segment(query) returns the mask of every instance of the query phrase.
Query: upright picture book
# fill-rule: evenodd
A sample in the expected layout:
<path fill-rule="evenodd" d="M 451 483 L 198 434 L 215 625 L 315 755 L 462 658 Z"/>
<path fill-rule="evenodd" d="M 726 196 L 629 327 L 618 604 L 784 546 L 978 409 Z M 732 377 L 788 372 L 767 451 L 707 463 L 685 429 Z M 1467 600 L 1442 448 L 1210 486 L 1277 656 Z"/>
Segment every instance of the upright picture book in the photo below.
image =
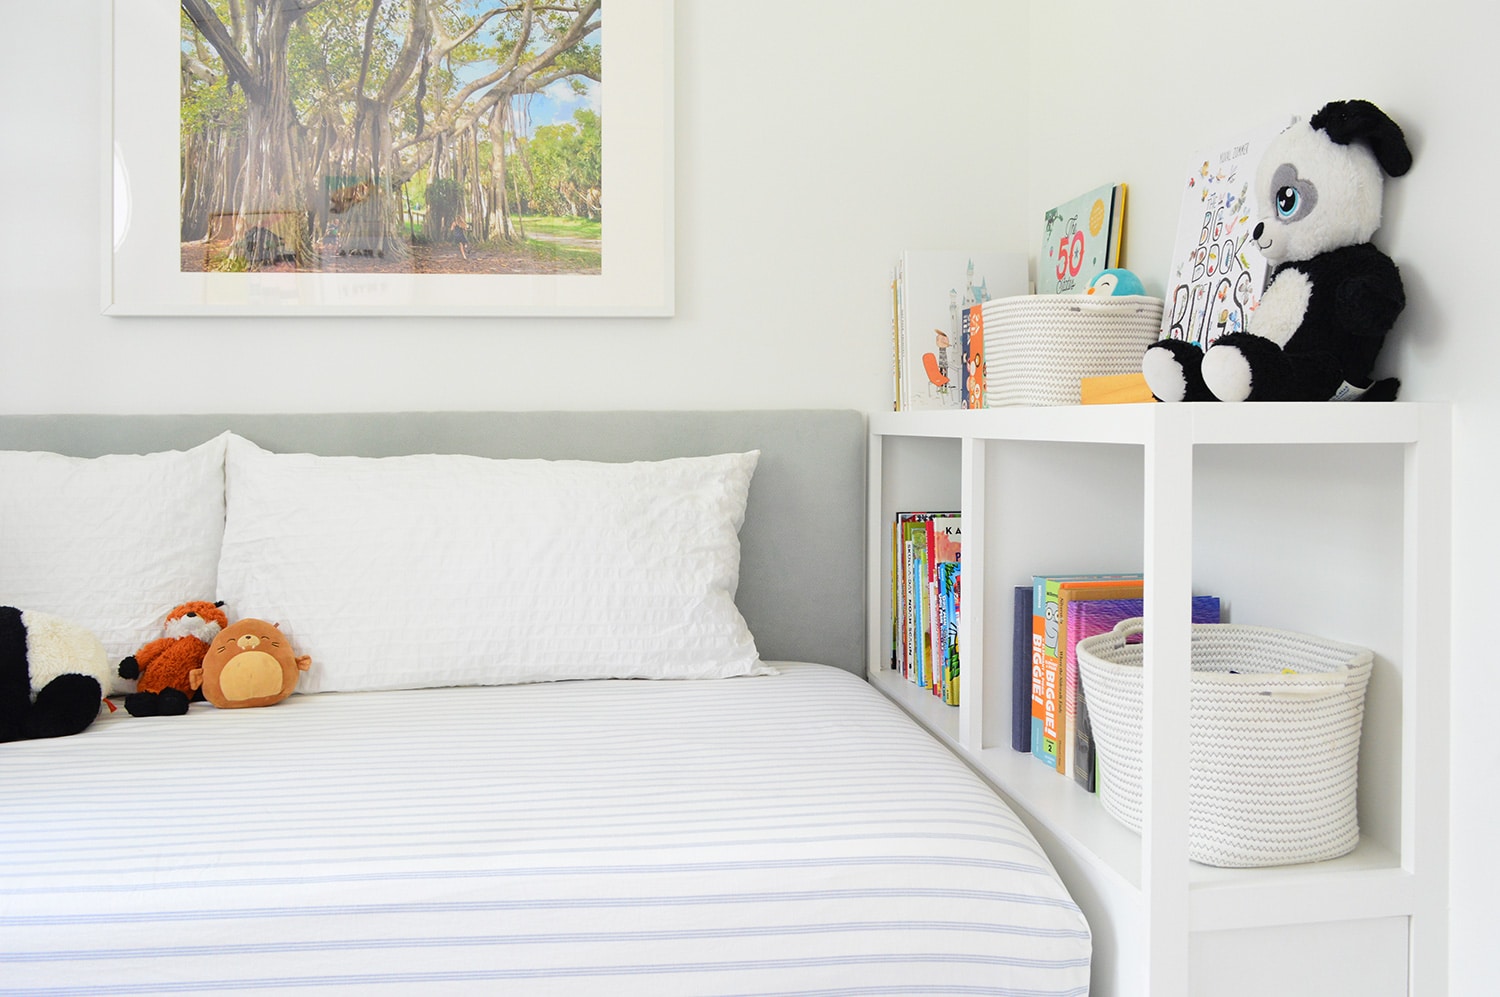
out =
<path fill-rule="evenodd" d="M 1251 234 L 1263 207 L 1256 203 L 1253 178 L 1265 145 L 1283 128 L 1285 124 L 1250 130 L 1194 155 L 1180 178 L 1181 206 L 1166 290 L 1161 338 L 1176 338 L 1206 348 L 1224 334 L 1245 330 L 1266 285 L 1268 266 Z"/>
<path fill-rule="evenodd" d="M 1050 209 L 1044 214 L 1042 239 L 1037 262 L 1037 294 L 1083 294 L 1101 271 L 1118 267 L 1123 236 L 1126 185 L 1122 183 L 1096 188 Z"/>
<path fill-rule="evenodd" d="M 991 251 L 906 251 L 897 265 L 894 283 L 895 381 L 897 410 L 957 409 L 965 406 L 965 391 L 969 386 L 969 353 L 979 345 L 978 358 L 982 362 L 982 346 L 971 337 L 966 345 L 964 332 L 979 304 L 996 297 L 1025 294 L 1028 287 L 1026 254 Z"/>

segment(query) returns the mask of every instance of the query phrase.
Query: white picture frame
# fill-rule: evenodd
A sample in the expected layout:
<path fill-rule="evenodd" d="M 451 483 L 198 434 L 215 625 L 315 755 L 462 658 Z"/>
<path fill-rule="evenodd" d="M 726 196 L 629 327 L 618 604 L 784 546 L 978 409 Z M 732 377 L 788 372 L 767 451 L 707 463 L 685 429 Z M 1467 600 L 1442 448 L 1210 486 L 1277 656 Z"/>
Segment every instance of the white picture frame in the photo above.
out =
<path fill-rule="evenodd" d="M 175 0 L 110 0 L 110 26 L 104 33 L 103 251 L 102 310 L 107 315 L 340 316 L 669 316 L 673 314 L 673 0 L 610 0 L 602 102 L 602 183 L 608 203 L 602 231 L 602 261 L 599 274 L 183 272 L 179 206 L 181 7 Z"/>

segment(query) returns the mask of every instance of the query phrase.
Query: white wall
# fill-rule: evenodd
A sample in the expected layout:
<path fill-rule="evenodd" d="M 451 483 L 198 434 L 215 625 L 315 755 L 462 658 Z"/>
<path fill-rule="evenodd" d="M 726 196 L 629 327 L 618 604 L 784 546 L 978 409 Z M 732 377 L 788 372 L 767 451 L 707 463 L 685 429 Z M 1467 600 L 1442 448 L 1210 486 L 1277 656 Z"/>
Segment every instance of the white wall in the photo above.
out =
<path fill-rule="evenodd" d="M 1129 182 L 1126 261 L 1157 295 L 1163 292 L 1178 208 L 1177 178 L 1194 153 L 1226 137 L 1210 102 L 1226 102 L 1227 129 L 1310 113 L 1328 99 L 1372 99 L 1403 126 L 1416 161 L 1410 174 L 1387 184 L 1385 221 L 1375 240 L 1400 264 L 1409 304 L 1383 354 L 1383 366 L 1403 379 L 1402 398 L 1455 402 L 1455 529 L 1452 753 L 1452 994 L 1495 993 L 1500 973 L 1494 966 L 1493 941 L 1500 929 L 1492 898 L 1500 891 L 1500 864 L 1493 859 L 1500 750 L 1492 731 L 1500 684 L 1487 633 L 1500 592 L 1492 564 L 1500 539 L 1491 508 L 1500 481 L 1494 468 L 1500 421 L 1494 386 L 1500 346 L 1493 319 L 1487 178 L 1500 150 L 1491 101 L 1500 88 L 1500 65 L 1484 28 L 1492 8 L 1475 0 L 1323 0 L 1317 3 L 1242 4 L 1232 10 L 1158 0 L 1065 3 L 1031 0 L 1027 218 L 1040 218 L 1045 208 L 1095 184 Z M 1245 59 L 1237 69 L 1214 68 L 1215 48 L 1235 41 L 1245 46 Z M 1099 58 L 1063 59 L 1081 47 Z"/>
<path fill-rule="evenodd" d="M 111 319 L 99 315 L 99 190 L 101 79 L 96 67 L 107 0 L 70 6 L 4 2 L 7 29 L 0 41 L 0 78 L 8 95 L 1 141 L 9 174 L 0 250 L 0 411 L 41 412 L 767 407 L 823 405 L 866 409 L 888 404 L 886 271 L 902 247 L 995 241 L 997 231 L 1018 222 L 1026 207 L 996 176 L 1020 174 L 1022 105 L 1000 99 L 1023 83 L 1024 28 L 995 4 L 963 3 L 948 23 L 914 15 L 910 2 L 734 4 L 681 0 L 676 18 L 676 317 L 669 320 L 277 320 Z M 285 377 L 227 380 L 213 369 L 272 357 Z"/>
<path fill-rule="evenodd" d="M 1500 88 L 1500 63 L 1484 45 L 1487 5 L 1450 0 L 1272 3 L 1234 12 L 1157 0 L 1126 3 L 953 0 L 935 6 L 906 0 L 677 0 L 676 119 L 676 317 L 670 320 L 279 320 L 107 319 L 98 314 L 100 86 L 96 60 L 107 2 L 52 6 L 4 0 L 7 30 L 0 38 L 0 89 L 7 94 L 0 146 L 8 173 L 0 245 L 0 412 L 90 412 L 844 406 L 873 410 L 889 405 L 885 271 L 900 249 L 989 244 L 1028 250 L 1044 207 L 1091 185 L 1121 179 L 1131 184 L 1126 259 L 1159 294 L 1177 212 L 1175 180 L 1187 154 L 1221 137 L 1196 93 L 1232 94 L 1246 121 L 1311 110 L 1328 98 L 1367 97 L 1404 125 L 1417 158 L 1412 174 L 1391 184 L 1380 242 L 1401 264 L 1410 302 L 1386 355 L 1408 399 L 1453 399 L 1457 430 L 1454 685 L 1453 993 L 1486 993 L 1500 868 L 1491 858 L 1500 749 L 1488 732 L 1500 690 L 1484 627 L 1500 595 L 1488 562 L 1500 539 L 1488 508 L 1500 415 L 1490 389 L 1500 341 L 1487 327 L 1492 282 L 1484 277 L 1485 176 L 1500 156 L 1488 102 Z M 1208 56 L 1229 37 L 1251 44 L 1244 69 L 1214 73 Z M 230 380 L 221 374 L 270 359 L 284 376 Z M 1091 43 L 1104 61 L 1062 62 L 1062 52 Z"/>

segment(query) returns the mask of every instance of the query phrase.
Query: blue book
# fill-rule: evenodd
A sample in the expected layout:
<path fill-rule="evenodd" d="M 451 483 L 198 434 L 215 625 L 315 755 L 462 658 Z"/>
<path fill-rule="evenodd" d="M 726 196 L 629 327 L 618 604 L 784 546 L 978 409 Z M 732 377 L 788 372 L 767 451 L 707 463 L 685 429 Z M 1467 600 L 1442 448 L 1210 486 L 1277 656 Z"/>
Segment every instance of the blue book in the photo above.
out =
<path fill-rule="evenodd" d="M 1032 669 L 1031 650 L 1033 623 L 1033 590 L 1031 585 L 1015 586 L 1014 594 L 1013 668 L 1012 683 L 1012 748 L 1023 753 L 1031 753 L 1031 691 Z"/>

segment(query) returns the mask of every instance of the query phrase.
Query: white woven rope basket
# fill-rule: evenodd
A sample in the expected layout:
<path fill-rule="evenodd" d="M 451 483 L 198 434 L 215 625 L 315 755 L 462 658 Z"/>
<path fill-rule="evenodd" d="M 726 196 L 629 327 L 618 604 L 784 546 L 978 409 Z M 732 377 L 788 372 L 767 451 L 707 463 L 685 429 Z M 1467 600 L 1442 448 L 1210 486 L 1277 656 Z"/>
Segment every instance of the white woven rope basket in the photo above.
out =
<path fill-rule="evenodd" d="M 1140 372 L 1143 351 L 1160 336 L 1163 299 L 1147 296 L 1023 295 L 993 299 L 982 305 L 988 406 L 1079 404 L 1081 378 Z"/>
<path fill-rule="evenodd" d="M 1358 757 L 1365 698 L 1373 657 L 1369 650 L 1313 636 L 1237 624 L 1200 624 L 1192 626 L 1192 668 L 1188 730 L 1188 830 L 1190 859 L 1208 865 L 1234 867 L 1282 865 L 1331 859 L 1351 851 L 1359 841 L 1356 801 Z M 1114 631 L 1079 641 L 1077 655 L 1099 761 L 1099 792 L 1106 811 L 1138 833 L 1142 823 L 1143 645 L 1127 639 L 1143 630 L 1141 618 L 1121 622 Z"/>

